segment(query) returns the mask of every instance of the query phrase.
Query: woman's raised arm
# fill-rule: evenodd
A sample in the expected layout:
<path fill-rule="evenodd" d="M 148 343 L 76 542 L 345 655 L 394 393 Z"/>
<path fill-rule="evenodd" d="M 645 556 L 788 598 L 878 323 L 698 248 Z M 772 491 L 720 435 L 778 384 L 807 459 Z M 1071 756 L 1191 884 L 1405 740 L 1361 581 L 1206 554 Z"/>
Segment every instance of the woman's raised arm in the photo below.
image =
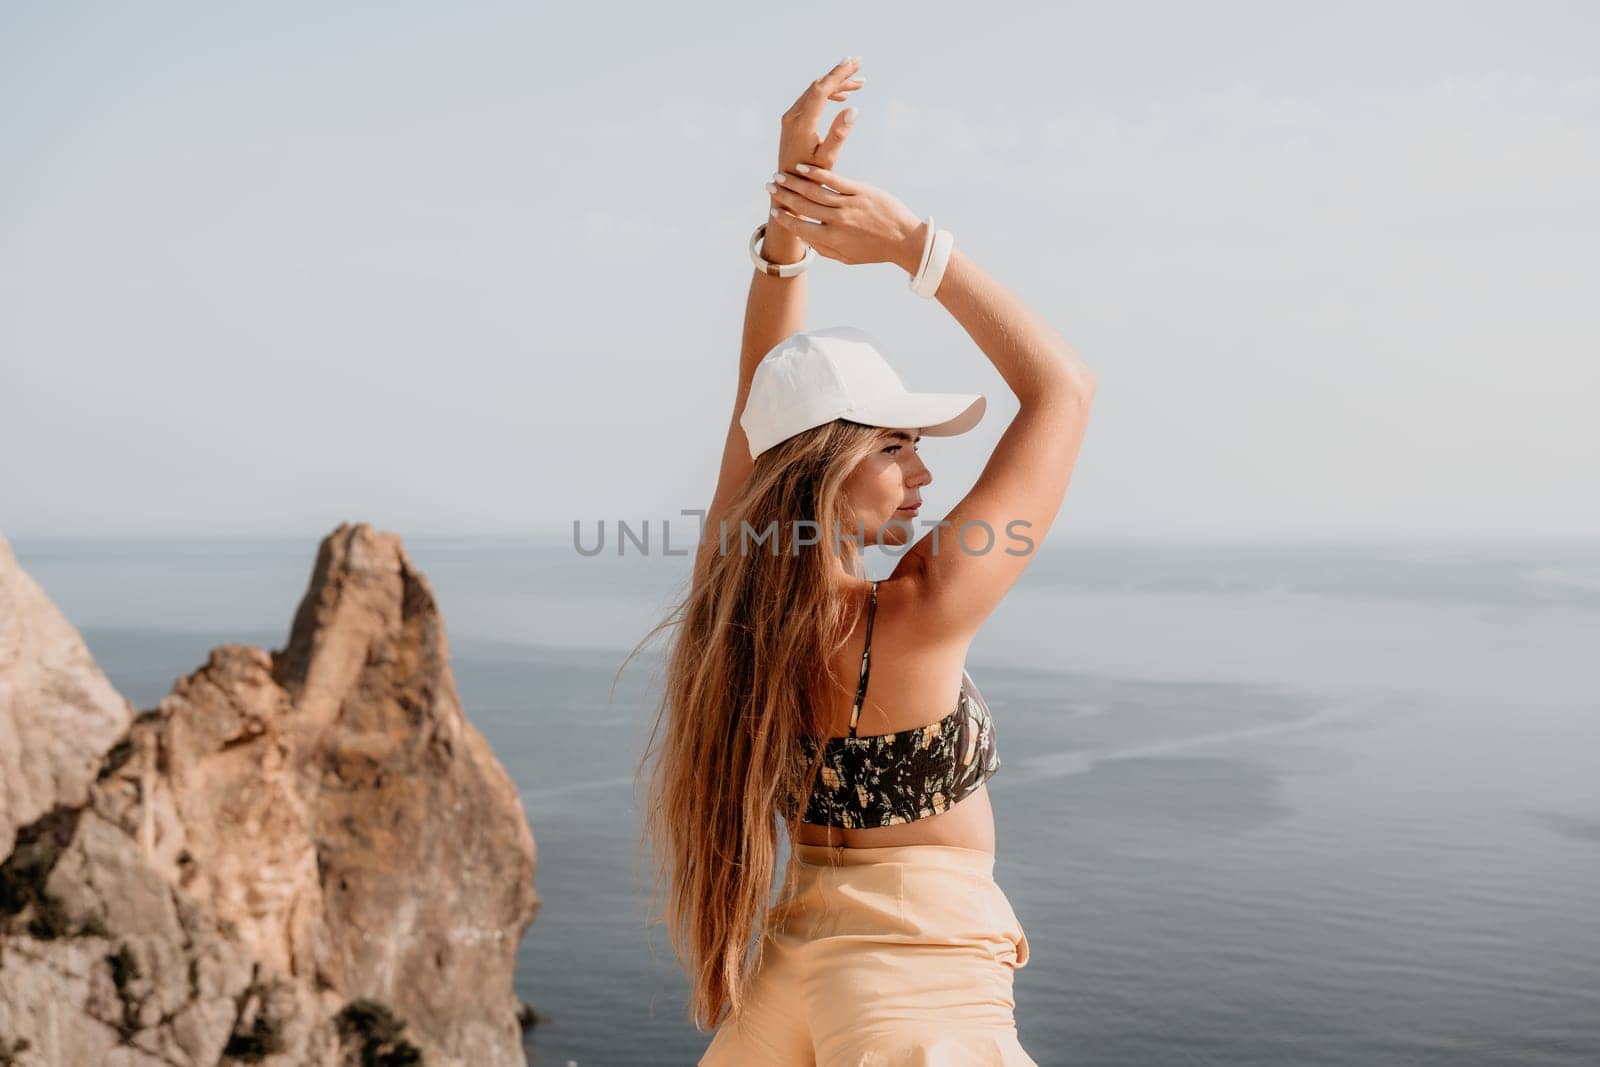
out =
<path fill-rule="evenodd" d="M 907 552 L 895 570 L 909 573 L 918 592 L 918 619 L 922 627 L 969 640 L 1030 562 L 1058 513 L 1078 457 L 1096 387 L 1096 375 L 1052 326 L 957 248 L 953 251 L 934 295 L 986 355 L 1018 399 L 1020 409 L 1002 435 L 976 484 L 934 528 Z M 916 275 L 929 225 L 883 189 L 824 170 L 809 169 L 788 182 L 779 194 L 778 226 L 811 244 L 821 255 L 849 264 L 891 262 Z"/>
<path fill-rule="evenodd" d="M 784 338 L 804 328 L 807 291 L 806 273 L 787 278 L 771 276 L 753 267 L 742 334 L 736 390 L 716 488 L 704 521 L 706 535 L 700 546 L 695 569 L 698 575 L 701 557 L 717 542 L 718 523 L 730 502 L 744 484 L 753 465 L 746 436 L 739 420 L 756 368 L 763 356 Z M 835 162 L 854 121 L 854 108 L 846 108 L 836 115 L 825 138 L 817 138 L 817 125 L 827 100 L 842 101 L 865 83 L 857 74 L 860 68 L 859 57 L 847 57 L 814 81 L 800 95 L 782 117 L 777 175 L 791 174 L 800 162 L 830 168 Z M 766 261 L 781 264 L 800 261 L 807 246 L 798 236 L 771 225 L 758 250 Z"/>

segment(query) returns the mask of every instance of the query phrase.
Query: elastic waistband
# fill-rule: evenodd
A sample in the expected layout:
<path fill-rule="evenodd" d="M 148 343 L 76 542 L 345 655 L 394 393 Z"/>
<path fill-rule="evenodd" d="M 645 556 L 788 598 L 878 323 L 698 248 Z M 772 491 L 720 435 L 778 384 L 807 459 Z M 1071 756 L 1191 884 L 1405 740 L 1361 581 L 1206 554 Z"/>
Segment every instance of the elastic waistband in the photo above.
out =
<path fill-rule="evenodd" d="M 961 870 L 992 878 L 995 858 L 992 853 L 957 846 L 930 844 L 872 847 L 845 847 L 798 843 L 793 846 L 792 855 L 802 865 L 820 867 L 883 864 L 900 864 Z"/>

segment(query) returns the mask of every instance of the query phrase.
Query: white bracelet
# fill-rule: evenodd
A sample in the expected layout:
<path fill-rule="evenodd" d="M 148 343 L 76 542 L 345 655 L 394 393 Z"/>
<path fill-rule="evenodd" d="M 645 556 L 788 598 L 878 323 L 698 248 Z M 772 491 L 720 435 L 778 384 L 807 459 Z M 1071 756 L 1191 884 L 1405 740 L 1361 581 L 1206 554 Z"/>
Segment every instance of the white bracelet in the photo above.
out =
<path fill-rule="evenodd" d="M 761 223 L 753 232 L 749 245 L 750 256 L 758 270 L 768 275 L 783 278 L 793 277 L 806 271 L 818 256 L 815 250 L 810 244 L 805 245 L 805 252 L 801 260 L 790 264 L 776 264 L 768 262 L 758 253 L 757 249 L 767 230 L 767 223 Z"/>
<path fill-rule="evenodd" d="M 930 252 L 921 270 L 912 280 L 911 289 L 916 295 L 926 298 L 934 297 L 942 280 L 953 246 L 953 234 L 948 229 L 940 229 L 933 240 Z"/>
<path fill-rule="evenodd" d="M 928 261 L 935 233 L 934 217 L 930 214 L 925 221 L 926 228 L 923 246 L 917 269 L 908 280 L 908 287 L 915 291 L 916 281 L 922 275 Z"/>

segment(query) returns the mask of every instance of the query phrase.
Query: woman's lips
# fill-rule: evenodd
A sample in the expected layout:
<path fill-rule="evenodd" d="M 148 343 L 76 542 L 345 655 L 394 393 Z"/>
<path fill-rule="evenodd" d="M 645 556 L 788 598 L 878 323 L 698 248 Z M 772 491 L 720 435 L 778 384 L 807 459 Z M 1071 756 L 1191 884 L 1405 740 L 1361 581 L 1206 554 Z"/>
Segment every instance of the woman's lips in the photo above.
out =
<path fill-rule="evenodd" d="M 920 505 L 912 507 L 905 507 L 897 509 L 899 511 L 912 513 L 914 514 L 920 511 Z"/>

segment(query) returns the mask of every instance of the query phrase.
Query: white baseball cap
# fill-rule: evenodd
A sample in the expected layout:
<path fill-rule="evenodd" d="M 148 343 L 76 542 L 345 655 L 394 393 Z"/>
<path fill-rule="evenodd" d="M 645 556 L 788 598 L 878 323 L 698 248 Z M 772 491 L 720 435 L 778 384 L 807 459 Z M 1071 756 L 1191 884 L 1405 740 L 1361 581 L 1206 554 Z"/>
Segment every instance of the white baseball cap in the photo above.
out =
<path fill-rule="evenodd" d="M 929 436 L 954 436 L 975 427 L 986 409 L 986 398 L 982 393 L 910 392 L 884 356 L 875 338 L 863 330 L 847 325 L 795 332 L 768 351 L 755 370 L 746 402 L 739 419 L 748 440 L 752 458 L 795 434 L 839 418 L 885 428 L 907 429 Z"/>

